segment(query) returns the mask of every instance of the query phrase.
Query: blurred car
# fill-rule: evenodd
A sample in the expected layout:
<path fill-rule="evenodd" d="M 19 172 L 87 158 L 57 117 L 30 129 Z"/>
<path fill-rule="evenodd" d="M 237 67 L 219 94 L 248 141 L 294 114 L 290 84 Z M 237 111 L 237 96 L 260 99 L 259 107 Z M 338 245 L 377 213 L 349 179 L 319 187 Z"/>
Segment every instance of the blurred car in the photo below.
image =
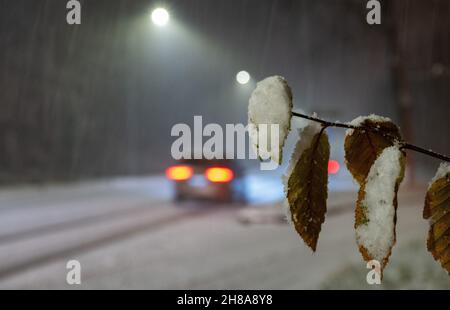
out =
<path fill-rule="evenodd" d="M 166 177 L 174 182 L 175 192 L 174 200 L 181 201 L 190 199 L 201 200 L 210 200 L 218 202 L 245 202 L 246 198 L 245 183 L 243 170 L 236 161 L 230 160 L 224 160 L 188 159 L 178 161 L 177 163 L 166 170 Z"/>

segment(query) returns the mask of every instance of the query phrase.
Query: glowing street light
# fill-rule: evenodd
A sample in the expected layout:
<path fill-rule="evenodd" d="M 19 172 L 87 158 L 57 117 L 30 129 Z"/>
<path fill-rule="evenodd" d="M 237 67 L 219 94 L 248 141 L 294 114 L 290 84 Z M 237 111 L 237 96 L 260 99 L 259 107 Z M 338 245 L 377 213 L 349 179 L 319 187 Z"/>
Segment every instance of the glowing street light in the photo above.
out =
<path fill-rule="evenodd" d="M 237 73 L 236 78 L 236 79 L 238 83 L 243 85 L 247 84 L 250 80 L 250 74 L 246 71 L 241 71 Z"/>
<path fill-rule="evenodd" d="M 158 8 L 154 10 L 153 10 L 151 14 L 151 18 L 153 23 L 158 26 L 161 27 L 167 25 L 168 21 L 169 23 L 170 16 L 167 10 L 163 8 Z"/>

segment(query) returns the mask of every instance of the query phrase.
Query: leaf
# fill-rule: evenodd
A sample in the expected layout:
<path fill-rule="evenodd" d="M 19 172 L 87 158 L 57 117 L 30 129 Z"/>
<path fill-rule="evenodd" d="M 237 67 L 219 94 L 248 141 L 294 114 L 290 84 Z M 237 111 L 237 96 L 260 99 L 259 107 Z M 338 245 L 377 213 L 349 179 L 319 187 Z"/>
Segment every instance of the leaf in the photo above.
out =
<path fill-rule="evenodd" d="M 393 146 L 385 149 L 375 161 L 359 191 L 355 212 L 355 220 L 356 238 L 359 249 L 365 261 L 377 260 L 381 264 L 381 268 L 385 267 L 387 263 L 393 247 L 396 241 L 396 228 L 397 193 L 400 184 L 403 179 L 405 167 L 405 156 L 398 146 Z"/>
<path fill-rule="evenodd" d="M 450 190 L 450 163 L 443 163 L 439 168 L 429 187 L 426 195 L 423 216 L 425 219 L 429 219 L 430 226 L 428 236 L 427 247 L 433 256 L 435 260 L 440 262 L 442 266 L 450 276 Z"/>
<path fill-rule="evenodd" d="M 276 163 L 281 164 L 282 158 L 282 149 L 290 129 L 290 125 L 292 114 L 292 93 L 290 88 L 285 79 L 279 76 L 273 76 L 260 81 L 250 97 L 248 111 L 249 134 L 252 146 L 258 156 L 263 159 L 271 159 Z M 270 128 L 271 125 L 278 125 L 279 131 L 278 137 L 272 137 L 273 133 Z M 260 126 L 267 126 L 269 128 L 265 131 L 260 130 Z M 278 139 L 276 145 L 272 145 L 272 138 Z M 266 142 L 264 147 L 261 147 L 261 138 Z"/>
<path fill-rule="evenodd" d="M 347 167 L 355 179 L 360 185 L 364 183 L 372 165 L 384 149 L 393 145 L 398 141 L 402 140 L 401 135 L 397 126 L 387 118 L 374 115 L 364 117 L 359 117 L 351 122 L 350 124 L 362 129 L 359 130 L 349 129 L 346 134 L 345 143 L 345 158 Z"/>
<path fill-rule="evenodd" d="M 295 228 L 306 244 L 315 252 L 317 243 L 322 224 L 325 220 L 327 193 L 328 171 L 327 171 L 330 149 L 328 137 L 323 128 L 316 123 L 310 123 L 300 132 L 300 138 L 293 153 L 287 173 L 284 178 L 286 198 L 288 210 L 288 220 L 292 221 Z"/>

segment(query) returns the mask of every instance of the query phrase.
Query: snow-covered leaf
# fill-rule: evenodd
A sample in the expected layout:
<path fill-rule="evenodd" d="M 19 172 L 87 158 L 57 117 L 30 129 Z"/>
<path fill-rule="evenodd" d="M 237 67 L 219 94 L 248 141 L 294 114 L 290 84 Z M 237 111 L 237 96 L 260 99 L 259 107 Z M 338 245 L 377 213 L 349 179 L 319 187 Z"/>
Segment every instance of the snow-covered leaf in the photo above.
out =
<path fill-rule="evenodd" d="M 281 164 L 282 158 L 282 149 L 290 129 L 290 125 L 292 114 L 292 93 L 290 88 L 285 79 L 279 76 L 272 76 L 260 81 L 250 97 L 248 111 L 249 135 L 253 148 L 260 158 L 267 159 L 271 159 L 276 163 Z M 263 133 L 259 132 L 260 125 L 269 126 L 276 123 L 279 127 L 279 133 L 278 144 L 275 146 L 271 145 L 272 138 L 270 129 Z M 267 147 L 260 148 L 262 138 L 266 141 Z"/>
<path fill-rule="evenodd" d="M 398 146 L 394 145 L 383 150 L 371 167 L 367 177 L 359 190 L 357 203 L 355 213 L 355 220 L 356 238 L 359 249 L 363 257 L 366 261 L 375 260 L 379 261 L 383 269 L 387 263 L 393 246 L 396 240 L 396 232 L 395 227 L 396 223 L 397 193 L 400 184 L 403 179 L 405 166 L 405 156 Z"/>
<path fill-rule="evenodd" d="M 425 204 L 423 215 L 425 219 L 429 219 L 430 226 L 428 235 L 427 246 L 428 249 L 432 254 L 436 261 L 440 262 L 442 266 L 450 276 L 450 163 L 442 163 L 439 168 L 429 187 L 426 195 Z"/>
<path fill-rule="evenodd" d="M 384 149 L 393 145 L 397 140 L 401 141 L 401 136 L 398 128 L 389 118 L 373 115 L 365 117 L 359 117 L 348 124 L 361 128 L 357 130 L 349 129 L 346 134 L 345 143 L 345 154 L 346 164 L 350 172 L 360 185 L 363 184 L 370 170 L 372 165 Z"/>
<path fill-rule="evenodd" d="M 328 174 L 327 170 L 330 151 L 330 148 L 327 134 L 323 131 L 321 125 L 311 122 L 300 133 L 300 138 L 295 148 L 286 174 L 283 179 L 285 188 L 287 216 L 288 220 L 292 222 L 297 232 L 311 249 L 315 251 L 322 223 L 324 222 L 326 209 Z"/>

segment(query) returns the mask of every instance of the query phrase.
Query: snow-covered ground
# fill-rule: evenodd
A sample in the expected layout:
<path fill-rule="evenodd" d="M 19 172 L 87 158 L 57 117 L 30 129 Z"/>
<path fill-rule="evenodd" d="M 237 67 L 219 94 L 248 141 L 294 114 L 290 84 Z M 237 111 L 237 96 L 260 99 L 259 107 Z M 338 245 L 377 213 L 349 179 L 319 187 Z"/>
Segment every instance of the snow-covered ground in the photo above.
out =
<path fill-rule="evenodd" d="M 262 288 L 283 289 L 325 287 L 326 282 L 338 289 L 348 276 L 362 288 L 370 288 L 365 281 L 365 265 L 357 249 L 353 225 L 353 211 L 356 192 L 330 192 L 329 211 L 319 240 L 317 252 L 313 254 L 303 243 L 291 227 L 279 220 L 282 213 L 279 204 L 268 204 L 251 207 L 187 203 L 179 205 L 154 198 L 148 189 L 153 180 L 137 179 L 107 181 L 101 185 L 97 183 L 60 186 L 55 188 L 1 190 L 0 196 L 0 288 L 60 288 L 64 289 L 117 288 L 236 288 Z M 402 192 L 399 197 L 398 242 L 384 275 L 403 266 L 403 261 L 395 256 L 407 245 L 418 240 L 420 245 L 415 251 L 424 259 L 411 261 L 415 268 L 426 270 L 431 265 L 437 265 L 424 247 L 428 224 L 421 216 L 424 188 L 410 192 Z M 72 259 L 80 260 L 82 268 L 82 286 L 69 286 L 66 282 L 66 262 Z M 250 210 L 255 218 L 260 213 L 269 214 L 269 219 L 259 224 L 241 220 Z M 359 273 L 342 273 L 349 266 L 358 266 Z"/>

